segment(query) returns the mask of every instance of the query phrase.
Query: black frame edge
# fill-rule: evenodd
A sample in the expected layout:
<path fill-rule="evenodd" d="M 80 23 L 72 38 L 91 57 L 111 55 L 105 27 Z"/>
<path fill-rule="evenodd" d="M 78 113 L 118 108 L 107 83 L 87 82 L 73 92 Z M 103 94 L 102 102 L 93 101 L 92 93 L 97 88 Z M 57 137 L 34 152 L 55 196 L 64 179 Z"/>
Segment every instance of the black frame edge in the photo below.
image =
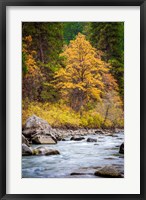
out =
<path fill-rule="evenodd" d="M 11 200 L 20 199 L 24 200 L 45 199 L 55 200 L 74 199 L 91 199 L 93 198 L 105 200 L 112 199 L 123 200 L 146 200 L 146 191 L 144 190 L 144 186 L 146 178 L 146 172 L 145 174 L 146 165 L 146 161 L 145 157 L 146 153 L 146 148 L 145 141 L 146 137 L 143 133 L 140 138 L 141 144 L 140 148 L 141 152 L 144 152 L 140 154 L 141 165 L 141 193 L 140 195 L 128 194 L 130 195 L 122 194 L 124 195 L 118 194 L 119 195 L 114 194 L 106 195 L 102 194 L 96 195 L 89 195 L 82 194 L 78 195 L 66 194 L 57 194 L 59 195 L 52 194 L 48 195 L 44 194 L 38 194 L 40 195 L 33 194 L 27 195 L 29 194 L 6 194 L 6 151 L 3 150 L 6 149 L 6 88 L 6 30 L 6 6 L 96 6 L 94 5 L 101 6 L 140 6 L 141 13 L 140 14 L 141 21 L 140 22 L 141 29 L 140 30 L 140 35 L 141 39 L 140 46 L 141 44 L 140 52 L 141 50 L 140 59 L 141 70 L 140 75 L 141 81 L 140 79 L 141 89 L 140 87 L 141 96 L 140 94 L 141 100 L 140 99 L 141 106 L 140 110 L 141 114 L 141 120 L 140 124 L 141 128 L 141 132 L 145 133 L 144 132 L 146 129 L 146 106 L 143 104 L 146 100 L 146 94 L 144 90 L 146 87 L 146 79 L 144 79 L 146 73 L 145 69 L 146 63 L 146 59 L 144 58 L 146 54 L 146 35 L 143 33 L 146 33 L 146 17 L 146 0 L 127 0 L 129 1 L 123 0 L 91 0 L 89 3 L 89 0 L 70 0 L 72 1 L 66 0 L 44 0 L 40 2 L 40 0 L 30 0 L 32 1 L 24 0 L 16 0 L 2 1 L 0 0 L 0 29 L 3 31 L 0 31 L 0 47 L 0 54 L 1 58 L 0 63 L 0 133 L 1 131 L 0 138 L 0 176 L 1 174 L 0 181 L 0 199 L 5 200 Z"/>
<path fill-rule="evenodd" d="M 8 6 L 138 6 L 142 5 L 145 0 L 89 0 L 54 0 L 29 0 L 0 0 L 1 1 L 3 2 L 3 5 Z"/>
<path fill-rule="evenodd" d="M 144 93 L 143 96 L 143 100 L 142 104 L 144 109 L 143 110 L 143 126 L 142 124 L 143 130 L 143 138 L 141 139 L 145 140 L 143 142 L 143 149 L 144 153 L 143 158 L 140 158 L 144 160 L 143 165 L 143 175 L 144 175 L 143 179 L 144 179 L 143 181 L 144 187 L 143 186 L 144 191 L 144 200 L 146 199 L 146 188 L 145 190 L 146 182 L 146 134 L 145 136 L 146 128 L 146 103 L 145 105 L 146 99 L 146 78 L 145 78 L 146 76 L 146 0 L 144 2 L 144 25 L 143 23 L 144 28 L 143 32 L 144 36 L 143 35 L 144 39 L 143 54 L 143 66 L 144 70 L 143 72 L 145 76 L 145 77 L 142 77 L 144 81 L 143 83 L 144 87 L 142 92 Z"/>
<path fill-rule="evenodd" d="M 144 52 L 146 47 L 145 42 L 145 32 L 146 24 L 144 18 L 145 20 L 146 14 L 146 2 L 145 2 L 141 5 L 140 10 L 140 133 L 144 133 L 142 134 L 140 134 L 140 150 L 141 154 L 140 155 L 140 183 L 141 187 L 140 188 L 140 192 L 142 195 L 143 199 L 146 197 L 145 192 L 144 185 L 145 179 L 144 175 L 145 171 L 144 169 L 145 169 L 144 165 L 145 161 L 144 156 L 146 155 L 144 150 L 145 146 L 145 137 L 144 132 L 146 129 L 145 124 L 144 122 L 146 118 L 146 114 L 145 105 L 144 103 L 146 99 L 145 96 L 146 93 L 145 92 L 146 85 L 145 76 L 145 54 Z"/>
<path fill-rule="evenodd" d="M 0 171 L 1 175 L 0 184 L 0 190 L 1 188 L 0 197 L 1 197 L 6 194 L 6 27 L 5 16 L 6 14 L 5 10 L 6 10 L 1 1 L 0 4 L 0 29 L 3 31 L 0 31 L 0 44 L 1 42 L 0 49 L 0 53 L 1 57 L 0 64 L 1 68 L 0 66 L 0 133 L 1 131 L 0 138 L 0 147 L 1 149 L 0 154 Z"/>
<path fill-rule="evenodd" d="M 90 199 L 107 200 L 140 200 L 145 200 L 142 196 L 136 195 L 132 195 L 110 194 L 111 195 L 105 194 L 107 195 L 101 194 L 8 194 L 4 196 L 3 196 L 2 200 L 36 200 L 34 199 L 40 200 L 44 199 L 45 200 L 67 200 L 65 199 L 70 200 L 68 199 L 75 200 L 83 200 Z"/>

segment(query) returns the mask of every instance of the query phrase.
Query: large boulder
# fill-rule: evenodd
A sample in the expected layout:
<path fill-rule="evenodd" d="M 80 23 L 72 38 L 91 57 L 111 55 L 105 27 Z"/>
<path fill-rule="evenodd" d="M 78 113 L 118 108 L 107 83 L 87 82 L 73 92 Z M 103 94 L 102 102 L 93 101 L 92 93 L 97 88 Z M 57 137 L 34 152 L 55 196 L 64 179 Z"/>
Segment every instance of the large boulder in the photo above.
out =
<path fill-rule="evenodd" d="M 119 150 L 119 153 L 124 154 L 124 143 L 122 143 Z"/>
<path fill-rule="evenodd" d="M 40 134 L 36 135 L 32 138 L 32 143 L 35 144 L 55 144 L 58 142 L 54 139 L 52 139 L 54 138 L 48 135 L 38 135 Z"/>
<path fill-rule="evenodd" d="M 51 128 L 51 127 L 48 123 L 48 122 L 40 118 L 35 115 L 32 115 L 32 116 L 28 118 L 24 126 L 24 129 L 38 129 L 42 130 L 46 129 L 50 130 Z"/>
<path fill-rule="evenodd" d="M 33 154 L 32 149 L 25 144 L 23 142 L 22 147 L 22 155 L 24 156 L 28 156 Z"/>
<path fill-rule="evenodd" d="M 43 132 L 45 135 L 45 133 L 49 133 L 52 128 L 51 127 L 48 123 L 48 122 L 40 118 L 35 115 L 33 115 L 27 119 L 25 124 L 23 128 L 23 134 L 25 137 L 29 137 L 28 138 L 37 133 Z"/>
<path fill-rule="evenodd" d="M 97 142 L 97 139 L 93 138 L 89 138 L 88 137 L 87 142 Z"/>
<path fill-rule="evenodd" d="M 111 178 L 121 178 L 122 176 L 120 172 L 113 166 L 104 166 L 104 167 L 97 171 L 95 173 L 96 176 L 104 177 Z"/>
<path fill-rule="evenodd" d="M 48 122 L 40 118 L 35 115 L 34 115 L 30 117 L 29 117 L 26 122 L 23 128 L 23 130 L 22 132 L 25 137 L 29 139 L 29 141 L 33 141 L 34 143 L 41 144 L 50 144 L 55 143 L 52 141 L 55 141 L 56 144 L 58 142 L 56 141 L 60 138 L 59 137 L 56 131 L 54 131 L 48 123 Z M 51 140 L 50 142 L 46 142 L 49 140 Z M 52 137 L 52 140 L 51 139 Z M 44 143 L 43 142 L 44 140 Z"/>
<path fill-rule="evenodd" d="M 57 155 L 61 153 L 57 150 L 53 149 L 48 149 L 50 148 L 39 146 L 41 147 L 38 147 L 34 149 L 33 150 L 33 154 L 36 155 L 47 155 L 45 156 L 53 155 Z"/>

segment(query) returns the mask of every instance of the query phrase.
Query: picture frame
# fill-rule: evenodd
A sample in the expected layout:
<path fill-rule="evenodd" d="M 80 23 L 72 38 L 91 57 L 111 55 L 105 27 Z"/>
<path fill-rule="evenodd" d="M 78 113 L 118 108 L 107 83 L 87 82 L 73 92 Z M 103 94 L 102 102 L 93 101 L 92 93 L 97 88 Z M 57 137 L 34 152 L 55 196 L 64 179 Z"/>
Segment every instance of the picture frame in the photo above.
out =
<path fill-rule="evenodd" d="M 0 1 L 0 10 L 1 8 L 0 17 L 0 39 L 1 43 L 0 48 L 1 61 L 0 70 L 0 198 L 4 200 L 11 199 L 29 199 L 27 200 L 36 199 L 100 199 L 104 200 L 111 199 L 128 200 L 132 199 L 139 200 L 146 200 L 145 182 L 146 180 L 146 168 L 145 170 L 146 162 L 146 139 L 145 135 L 146 127 L 146 108 L 145 104 L 146 98 L 146 80 L 145 78 L 146 74 L 145 69 L 146 61 L 145 57 L 146 49 L 146 0 L 90 0 L 92 1 L 86 0 L 75 1 L 73 0 L 45 0 L 41 1 L 37 0 L 32 0 L 28 1 L 22 0 L 6 0 L 4 1 Z M 8 81 L 6 75 L 6 62 L 7 64 L 6 55 L 6 22 L 6 10 L 7 6 L 130 6 L 140 6 L 140 86 L 141 84 L 140 91 L 140 194 L 7 194 L 6 189 L 6 185 L 8 184 L 6 170 L 10 166 L 7 166 L 6 159 L 7 152 L 6 151 L 6 139 L 9 139 L 6 137 L 7 127 L 7 120 L 8 114 L 7 101 L 10 101 L 6 98 L 7 92 L 6 81 Z"/>

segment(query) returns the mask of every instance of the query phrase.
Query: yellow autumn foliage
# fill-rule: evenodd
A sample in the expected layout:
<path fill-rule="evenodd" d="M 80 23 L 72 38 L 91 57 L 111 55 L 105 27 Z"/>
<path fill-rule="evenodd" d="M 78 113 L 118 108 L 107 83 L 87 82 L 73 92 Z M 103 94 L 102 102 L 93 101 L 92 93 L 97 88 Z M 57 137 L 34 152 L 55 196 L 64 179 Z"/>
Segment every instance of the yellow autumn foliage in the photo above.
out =
<path fill-rule="evenodd" d="M 80 116 L 80 114 L 76 112 L 68 106 L 65 105 L 64 102 L 60 101 L 59 103 L 47 103 L 31 102 L 24 110 L 24 107 L 27 103 L 23 101 L 22 120 L 24 125 L 25 123 L 27 118 L 33 115 L 34 114 L 46 120 L 52 127 L 63 128 L 67 127 L 68 128 L 98 128 L 102 127 L 105 113 L 104 112 L 104 105 L 100 102 L 96 107 L 89 111 L 83 110 L 82 116 Z M 123 123 L 122 112 L 122 110 L 116 106 L 110 110 L 110 115 L 106 121 L 107 122 L 103 125 L 108 128 L 113 127 L 113 125 L 119 127 L 123 127 Z M 113 120 L 114 115 L 115 117 Z M 115 115 L 116 112 L 116 116 Z"/>
<path fill-rule="evenodd" d="M 35 56 L 36 52 L 30 48 L 32 40 L 31 36 L 24 37 L 23 52 L 25 55 L 25 64 L 27 68 L 27 72 L 23 76 L 23 107 L 22 111 L 23 125 L 28 117 L 34 114 L 46 120 L 53 127 L 62 128 L 66 127 L 75 128 L 99 128 L 104 127 L 108 128 L 113 127 L 123 127 L 124 123 L 123 116 L 123 104 L 118 93 L 118 84 L 110 72 L 110 68 L 107 63 L 101 60 L 101 56 L 102 52 L 97 52 L 96 49 L 91 46 L 90 42 L 86 40 L 85 36 L 79 33 L 75 40 L 71 41 L 69 45 L 64 48 L 64 52 L 60 55 L 64 58 L 64 65 L 57 71 L 56 71 L 52 81 L 45 83 L 43 81 L 43 86 L 50 86 L 55 88 L 59 95 L 60 100 L 52 102 L 43 102 L 39 101 L 38 97 L 40 94 L 40 83 L 43 79 L 40 66 L 38 64 L 35 60 Z M 27 96 L 33 96 L 32 100 L 27 100 Z M 47 93 L 52 93 L 47 89 Z"/>
<path fill-rule="evenodd" d="M 79 33 L 74 41 L 73 39 L 67 47 L 66 45 L 64 52 L 60 55 L 67 59 L 65 59 L 64 63 L 66 67 L 65 68 L 61 68 L 60 70 L 56 72 L 55 77 L 56 81 L 55 84 L 55 88 L 59 89 L 61 92 L 63 97 L 65 95 L 67 100 L 72 104 L 72 108 L 77 111 L 83 106 L 87 103 L 88 100 L 93 99 L 97 100 L 101 100 L 100 96 L 104 88 L 104 84 L 102 76 L 102 74 L 108 72 L 108 68 L 106 63 L 101 60 L 97 54 L 96 49 L 91 46 L 90 42 L 86 40 L 85 36 L 83 34 Z"/>
<path fill-rule="evenodd" d="M 37 52 L 33 50 L 29 50 L 30 44 L 31 46 L 32 38 L 31 36 L 25 36 L 27 37 L 23 38 L 24 43 L 23 44 L 22 53 L 25 53 L 25 64 L 27 68 L 27 73 L 25 74 L 25 78 L 34 77 L 40 75 L 41 77 L 41 72 L 39 67 L 38 67 L 36 62 L 34 58 L 34 56 L 36 53 Z"/>

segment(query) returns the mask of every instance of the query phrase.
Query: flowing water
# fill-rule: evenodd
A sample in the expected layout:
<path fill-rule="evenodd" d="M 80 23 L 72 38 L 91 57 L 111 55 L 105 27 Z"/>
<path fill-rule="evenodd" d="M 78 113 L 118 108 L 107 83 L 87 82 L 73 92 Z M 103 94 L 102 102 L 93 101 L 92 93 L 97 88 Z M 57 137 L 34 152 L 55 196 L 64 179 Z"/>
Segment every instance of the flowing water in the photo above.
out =
<path fill-rule="evenodd" d="M 83 178 L 98 178 L 93 174 L 98 168 L 107 165 L 111 165 L 115 166 L 120 170 L 123 175 L 124 171 L 124 155 L 119 153 L 119 147 L 124 140 L 124 132 L 114 133 L 114 137 L 110 136 L 100 135 L 92 135 L 84 136 L 85 140 L 79 141 L 70 141 L 70 136 L 67 141 L 60 141 L 55 145 L 43 145 L 41 146 L 46 146 L 52 149 L 57 149 L 60 153 L 60 155 L 44 156 L 22 156 L 22 177 L 25 178 L 76 178 L 74 177 Z M 89 137 L 97 139 L 97 142 L 87 142 L 86 139 Z M 85 174 L 75 176 L 69 175 L 74 172 L 80 172 Z M 40 145 L 33 145 L 33 148 L 40 146 Z"/>

